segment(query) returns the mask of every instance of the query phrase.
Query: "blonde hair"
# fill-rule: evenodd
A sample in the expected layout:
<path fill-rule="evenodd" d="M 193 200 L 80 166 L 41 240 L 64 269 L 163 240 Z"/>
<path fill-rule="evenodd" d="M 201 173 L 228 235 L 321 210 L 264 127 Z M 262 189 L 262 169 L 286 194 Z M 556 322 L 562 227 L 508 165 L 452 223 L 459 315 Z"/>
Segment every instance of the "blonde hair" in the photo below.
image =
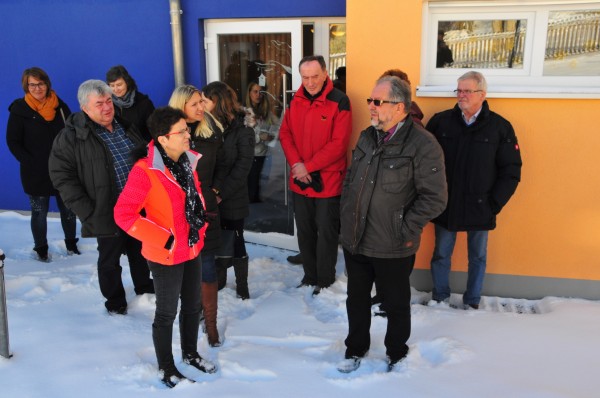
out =
<path fill-rule="evenodd" d="M 195 92 L 201 95 L 201 91 L 192 85 L 183 85 L 176 88 L 173 92 L 169 101 L 168 105 L 172 107 L 183 111 L 185 110 L 185 106 Z M 222 132 L 223 128 L 217 119 L 207 111 L 204 111 L 205 115 L 196 128 L 193 133 L 194 138 L 195 137 L 209 138 L 214 134 L 213 127 L 208 119 L 210 118 L 214 123 L 213 125 Z"/>

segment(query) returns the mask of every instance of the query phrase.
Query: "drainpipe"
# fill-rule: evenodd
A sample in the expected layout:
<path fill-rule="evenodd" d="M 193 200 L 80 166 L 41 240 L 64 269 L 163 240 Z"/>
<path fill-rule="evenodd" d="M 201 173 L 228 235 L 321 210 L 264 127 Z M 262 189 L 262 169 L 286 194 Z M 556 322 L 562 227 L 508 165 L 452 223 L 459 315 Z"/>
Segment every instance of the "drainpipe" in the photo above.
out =
<path fill-rule="evenodd" d="M 170 6 L 170 20 L 172 35 L 173 59 L 175 79 L 175 87 L 185 84 L 183 53 L 181 26 L 181 16 L 182 12 L 179 0 L 169 0 Z"/>

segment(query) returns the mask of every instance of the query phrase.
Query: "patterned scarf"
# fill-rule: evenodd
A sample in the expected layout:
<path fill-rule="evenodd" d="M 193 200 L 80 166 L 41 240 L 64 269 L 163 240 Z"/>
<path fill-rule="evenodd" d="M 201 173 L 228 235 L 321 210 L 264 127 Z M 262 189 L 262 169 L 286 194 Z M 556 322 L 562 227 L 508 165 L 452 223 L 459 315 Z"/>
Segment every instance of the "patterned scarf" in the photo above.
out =
<path fill-rule="evenodd" d="M 59 104 L 57 96 L 53 90 L 50 91 L 50 96 L 46 98 L 41 102 L 36 99 L 28 92 L 25 96 L 25 100 L 29 107 L 40 114 L 46 121 L 50 121 L 54 120 L 57 108 Z"/>
<path fill-rule="evenodd" d="M 177 162 L 173 161 L 166 153 L 159 143 L 156 147 L 158 148 L 165 165 L 173 175 L 178 183 L 184 191 L 186 196 L 185 203 L 185 216 L 189 226 L 188 245 L 191 247 L 199 241 L 199 230 L 205 225 L 206 217 L 202 202 L 196 188 L 192 168 L 186 153 L 182 154 Z"/>
<path fill-rule="evenodd" d="M 114 95 L 112 96 L 113 102 L 116 105 L 121 108 L 129 108 L 134 105 L 135 100 L 136 90 L 131 90 L 126 93 L 123 97 L 117 97 Z"/>

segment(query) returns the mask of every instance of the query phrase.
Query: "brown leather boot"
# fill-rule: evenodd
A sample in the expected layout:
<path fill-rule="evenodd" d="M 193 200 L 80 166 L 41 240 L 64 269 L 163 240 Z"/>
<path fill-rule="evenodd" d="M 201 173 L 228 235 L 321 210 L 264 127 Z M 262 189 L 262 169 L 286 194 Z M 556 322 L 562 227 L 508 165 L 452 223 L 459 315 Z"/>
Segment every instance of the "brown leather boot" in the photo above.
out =
<path fill-rule="evenodd" d="M 217 282 L 208 283 L 206 282 L 202 282 L 202 298 L 205 326 L 209 345 L 212 347 L 219 347 L 221 344 L 217 327 L 218 289 Z"/>

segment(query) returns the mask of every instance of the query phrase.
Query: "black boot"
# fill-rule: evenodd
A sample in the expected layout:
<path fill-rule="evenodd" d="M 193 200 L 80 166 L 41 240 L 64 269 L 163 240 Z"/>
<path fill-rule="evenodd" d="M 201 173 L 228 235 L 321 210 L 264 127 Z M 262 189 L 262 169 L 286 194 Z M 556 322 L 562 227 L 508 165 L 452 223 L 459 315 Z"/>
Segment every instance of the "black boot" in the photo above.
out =
<path fill-rule="evenodd" d="M 47 244 L 46 245 L 34 248 L 33 250 L 37 253 L 38 257 L 37 259 L 40 261 L 45 262 L 49 262 L 50 260 L 48 253 L 49 248 Z"/>
<path fill-rule="evenodd" d="M 218 287 L 218 291 L 224 288 L 226 284 L 227 280 L 227 268 L 231 267 L 233 263 L 233 257 L 215 257 L 215 264 L 217 273 Z"/>
<path fill-rule="evenodd" d="M 235 273 L 236 281 L 236 290 L 237 296 L 243 300 L 249 299 L 248 280 L 248 256 L 240 258 L 233 258 L 234 269 Z"/>
<path fill-rule="evenodd" d="M 68 255 L 76 254 L 79 255 L 82 253 L 78 250 L 77 245 L 76 245 L 79 239 L 78 238 L 75 238 L 71 239 L 65 239 L 65 243 Z"/>
<path fill-rule="evenodd" d="M 195 314 L 182 314 L 180 311 L 179 318 L 180 338 L 182 353 L 192 353 L 197 351 L 197 345 L 199 330 L 201 313 L 199 312 Z"/>
<path fill-rule="evenodd" d="M 154 325 L 152 327 L 152 334 L 159 370 L 162 373 L 161 380 L 165 385 L 171 388 L 176 386 L 181 381 L 186 378 L 179 372 L 175 366 L 172 354 L 172 326 L 158 327 Z"/>
<path fill-rule="evenodd" d="M 199 331 L 200 315 L 200 311 L 196 314 L 190 314 L 186 315 L 179 313 L 180 335 L 182 354 L 182 358 L 185 363 L 190 365 L 205 373 L 215 373 L 217 370 L 216 366 L 211 362 L 202 358 L 197 351 L 197 343 Z"/>

